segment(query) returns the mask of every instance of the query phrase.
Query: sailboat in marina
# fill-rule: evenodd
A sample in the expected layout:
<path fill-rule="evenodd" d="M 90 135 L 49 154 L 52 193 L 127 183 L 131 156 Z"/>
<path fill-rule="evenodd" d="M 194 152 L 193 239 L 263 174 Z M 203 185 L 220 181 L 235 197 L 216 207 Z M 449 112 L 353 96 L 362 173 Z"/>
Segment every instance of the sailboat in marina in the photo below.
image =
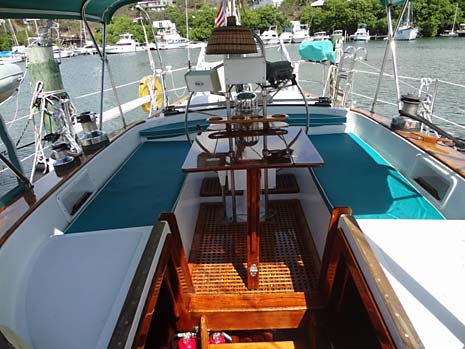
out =
<path fill-rule="evenodd" d="M 241 349 L 436 348 L 463 349 L 465 321 L 464 302 L 465 166 L 465 141 L 444 130 L 432 121 L 428 101 L 416 95 L 401 94 L 396 60 L 391 11 L 394 5 L 386 0 L 389 42 L 370 110 L 353 107 L 350 102 L 356 63 L 366 58 L 366 47 L 346 47 L 338 64 L 331 65 L 324 91 L 304 91 L 299 77 L 311 63 L 290 60 L 285 44 L 280 43 L 281 60 L 273 61 L 260 37 L 241 25 L 232 10 L 226 25 L 214 29 L 196 64 L 183 70 L 183 86 L 189 94 L 176 102 L 169 100 L 165 81 L 170 74 L 160 56 L 156 62 L 147 48 L 151 73 L 138 83 L 139 97 L 130 103 L 151 113 L 146 119 L 131 122 L 129 103 L 121 104 L 113 81 L 129 73 L 130 66 L 112 70 L 104 49 L 100 50 L 92 30 L 88 32 L 102 62 L 100 111 L 77 111 L 70 103 L 70 98 L 53 99 L 65 91 L 50 43 L 32 47 L 43 60 L 30 63 L 41 64 L 55 73 L 41 75 L 31 108 L 36 138 L 34 154 L 46 155 L 41 148 L 46 132 L 43 123 L 52 99 L 54 128 L 51 142 L 53 155 L 46 163 L 50 171 L 39 178 L 25 175 L 5 123 L 0 115 L 0 136 L 6 148 L 0 158 L 19 184 L 0 199 L 0 347 L 47 349 L 118 348 Z M 103 33 L 115 12 L 127 1 L 111 0 L 69 0 L 65 2 L 25 0 L 4 2 L 0 17 L 39 16 L 73 19 L 101 23 Z M 378 95 L 388 61 L 392 62 L 397 112 L 395 116 L 378 114 Z M 0 71 L 0 103 L 13 96 L 19 84 L 20 67 Z M 104 92 L 108 81 L 117 104 L 115 117 L 106 119 Z M 120 122 L 122 127 L 112 134 L 104 132 L 104 121 Z M 37 66 L 31 65 L 30 74 L 37 78 Z"/>
<path fill-rule="evenodd" d="M 455 30 L 456 20 L 457 20 L 458 4 L 456 4 L 456 8 L 455 11 L 453 24 L 451 30 L 445 30 L 443 34 L 442 32 L 440 35 L 442 37 L 458 37 L 459 35 L 459 33 Z"/>
<path fill-rule="evenodd" d="M 405 12 L 405 16 L 402 20 L 401 24 L 398 29 L 395 35 L 395 40 L 404 41 L 416 40 L 419 31 L 418 27 L 414 26 L 413 21 L 413 8 L 411 5 L 411 1 L 407 0 L 408 5 Z"/>

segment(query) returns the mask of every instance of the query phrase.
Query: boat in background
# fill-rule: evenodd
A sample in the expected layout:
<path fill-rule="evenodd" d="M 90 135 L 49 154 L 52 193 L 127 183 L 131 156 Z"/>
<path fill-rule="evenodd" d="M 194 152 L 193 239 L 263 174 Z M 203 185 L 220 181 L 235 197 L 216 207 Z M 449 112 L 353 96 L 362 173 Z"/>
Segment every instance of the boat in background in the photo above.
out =
<path fill-rule="evenodd" d="M 157 30 L 156 35 L 157 44 L 159 49 L 162 50 L 186 48 L 191 44 L 189 40 L 183 37 L 178 33 L 176 28 L 176 24 L 168 20 L 162 20 L 158 21 L 153 21 L 153 28 Z M 151 50 L 155 46 L 151 45 Z"/>
<path fill-rule="evenodd" d="M 345 41 L 346 37 L 345 39 L 344 31 L 342 30 L 334 30 L 331 36 L 331 38 L 340 39 L 343 41 Z"/>
<path fill-rule="evenodd" d="M 55 45 L 53 45 L 53 51 L 55 60 L 56 59 L 67 58 L 72 57 L 76 55 L 73 48 L 61 48 Z"/>
<path fill-rule="evenodd" d="M 293 26 L 293 35 L 292 42 L 295 43 L 300 43 L 305 40 L 308 40 L 310 37 L 309 32 L 309 28 L 307 24 L 301 24 L 300 21 L 290 21 Z"/>
<path fill-rule="evenodd" d="M 331 39 L 330 38 L 330 37 L 325 31 L 321 31 L 313 34 L 313 35 L 310 39 L 314 41 L 327 40 Z"/>
<path fill-rule="evenodd" d="M 465 23 L 461 23 L 459 26 L 459 29 L 456 31 L 459 37 L 465 37 Z"/>
<path fill-rule="evenodd" d="M 25 55 L 19 54 L 17 54 L 12 51 L 0 51 L 0 64 L 17 63 L 21 62 L 25 60 Z"/>
<path fill-rule="evenodd" d="M 73 48 L 74 54 L 77 55 L 93 55 L 97 53 L 97 49 L 94 45 L 92 41 L 88 40 L 86 40 L 85 45 L 81 47 L 77 47 Z"/>
<path fill-rule="evenodd" d="M 158 48 L 161 50 L 176 49 L 185 48 L 189 47 L 190 43 L 186 38 L 182 38 L 179 34 L 175 35 L 172 35 L 171 38 L 167 39 L 163 39 L 158 42 Z"/>
<path fill-rule="evenodd" d="M 414 40 L 417 38 L 419 30 L 416 26 L 413 25 L 413 8 L 411 5 L 411 0 L 407 0 L 407 7 L 405 13 L 405 18 L 403 18 L 401 24 L 398 29 L 395 35 L 394 39 L 400 41 L 409 41 Z"/>
<path fill-rule="evenodd" d="M 293 32 L 292 28 L 284 28 L 282 32 L 279 37 L 280 40 L 284 43 L 292 43 L 293 37 Z"/>
<path fill-rule="evenodd" d="M 129 33 L 124 33 L 120 35 L 119 40 L 113 45 L 108 45 L 106 48 L 106 54 L 117 54 L 132 53 L 137 52 L 143 50 L 138 41 L 133 39 L 133 35 Z"/>
<path fill-rule="evenodd" d="M 459 34 L 455 29 L 456 22 L 458 9 L 458 4 L 457 2 L 455 11 L 453 24 L 451 30 L 445 30 L 443 34 L 442 32 L 440 35 L 442 37 L 458 37 L 459 35 Z"/>
<path fill-rule="evenodd" d="M 404 26 L 400 26 L 395 36 L 395 40 L 402 41 L 409 41 L 414 40 L 417 38 L 419 30 L 418 28 L 411 25 L 406 25 Z"/>
<path fill-rule="evenodd" d="M 260 36 L 261 39 L 265 45 L 275 45 L 279 44 L 279 38 L 276 25 L 274 25 L 269 27 L 269 29 L 264 31 Z"/>
<path fill-rule="evenodd" d="M 12 96 L 18 87 L 20 83 L 23 78 L 23 72 L 21 68 L 17 65 L 13 64 L 6 64 L 0 66 L 0 103 L 6 100 L 11 96 Z"/>
<path fill-rule="evenodd" d="M 349 36 L 350 40 L 357 41 L 366 42 L 370 40 L 370 35 L 368 30 L 367 29 L 367 25 L 364 23 L 358 23 L 356 32 L 353 34 Z"/>

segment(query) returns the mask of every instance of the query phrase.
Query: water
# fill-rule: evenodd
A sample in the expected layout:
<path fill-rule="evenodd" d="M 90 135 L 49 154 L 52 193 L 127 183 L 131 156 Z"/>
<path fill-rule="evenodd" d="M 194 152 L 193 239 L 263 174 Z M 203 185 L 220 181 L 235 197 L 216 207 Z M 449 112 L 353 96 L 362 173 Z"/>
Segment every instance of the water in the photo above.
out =
<path fill-rule="evenodd" d="M 465 86 L 465 38 L 433 38 L 406 42 L 397 42 L 397 56 L 400 76 L 437 79 Z M 97 56 L 78 56 L 61 60 L 61 69 L 64 85 L 79 112 L 88 111 L 100 112 L 100 86 L 101 62 Z M 117 90 L 122 104 L 138 97 L 138 79 L 151 73 L 145 51 L 134 54 L 113 55 L 109 58 L 116 85 L 128 85 Z M 31 98 L 31 87 L 27 74 L 18 96 L 0 106 L 0 112 L 7 123 L 15 119 L 21 119 L 9 125 L 11 138 L 16 142 L 19 138 L 26 124 Z M 465 89 L 440 83 L 434 109 L 434 113 L 454 122 L 465 125 Z M 347 43 L 356 46 L 366 47 L 368 54 L 367 61 L 356 64 L 356 69 L 375 72 L 372 67 L 380 68 L 383 57 L 386 41 L 371 41 L 367 43 Z M 311 82 L 301 83 L 304 89 L 319 95 L 322 90 L 323 73 L 322 66 L 318 64 L 303 64 L 300 70 L 300 78 Z M 378 76 L 356 73 L 353 91 L 360 95 L 373 97 Z M 165 64 L 175 69 L 187 66 L 187 50 L 171 50 L 161 52 Z M 382 83 L 379 97 L 380 101 L 395 102 L 395 85 L 393 79 L 387 78 Z M 15 181 L 10 172 L 0 166 L 0 196 Z M 184 71 L 173 73 L 167 80 L 168 89 L 184 86 Z M 400 86 L 401 94 L 416 93 L 421 83 L 415 80 L 405 80 Z M 376 108 L 376 113 L 391 116 L 396 114 L 396 107 L 388 104 L 379 103 Z M 355 94 L 351 100 L 356 107 L 366 109 L 370 107 L 371 101 Z M 114 107 L 116 103 L 112 90 L 104 93 L 104 111 Z M 147 114 L 139 108 L 127 114 L 126 119 L 129 122 L 146 118 Z M 449 131 L 461 136 L 465 136 L 465 131 L 456 126 L 446 124 L 440 120 L 434 120 Z M 108 131 L 122 127 L 121 119 L 117 118 L 105 124 L 104 129 Z M 20 146 L 33 141 L 32 129 L 30 124 L 21 140 Z M 293 60 L 299 59 L 298 45 L 286 45 Z M 281 54 L 270 48 L 267 52 L 267 60 L 279 60 Z M 19 158 L 23 159 L 32 153 L 33 147 L 29 146 L 18 151 Z M 186 93 L 185 89 L 169 93 L 170 101 L 174 101 Z M 32 163 L 32 156 L 23 162 L 24 170 L 29 173 Z M 191 53 L 191 61 L 195 63 L 200 49 L 193 49 Z M 386 66 L 386 72 L 392 74 L 392 63 L 390 59 Z M 105 88 L 110 88 L 108 74 L 106 74 Z M 0 145 L 0 151 L 4 150 L 4 146 Z"/>

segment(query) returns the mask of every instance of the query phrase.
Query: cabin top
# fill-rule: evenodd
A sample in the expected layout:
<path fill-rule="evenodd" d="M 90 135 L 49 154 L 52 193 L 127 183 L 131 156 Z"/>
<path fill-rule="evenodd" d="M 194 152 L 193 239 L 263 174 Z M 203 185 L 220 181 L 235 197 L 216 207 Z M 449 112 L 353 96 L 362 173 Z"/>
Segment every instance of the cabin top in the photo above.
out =
<path fill-rule="evenodd" d="M 426 348 L 462 348 L 465 341 L 465 300 L 463 296 L 463 288 L 459 284 L 465 277 L 465 228 L 461 221 L 450 220 L 446 221 L 391 220 L 387 221 L 371 220 L 359 220 L 358 222 L 369 244 L 422 342 Z M 348 240 L 351 245 L 355 242 Z M 441 232 L 439 239 L 437 233 Z"/>

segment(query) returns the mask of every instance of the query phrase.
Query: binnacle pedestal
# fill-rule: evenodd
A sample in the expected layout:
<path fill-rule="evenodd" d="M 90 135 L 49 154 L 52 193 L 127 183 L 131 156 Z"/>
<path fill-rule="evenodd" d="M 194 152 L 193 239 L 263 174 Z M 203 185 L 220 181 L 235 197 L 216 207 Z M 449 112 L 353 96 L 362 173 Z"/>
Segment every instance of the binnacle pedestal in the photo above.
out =
<path fill-rule="evenodd" d="M 260 177 L 261 172 L 260 168 L 252 168 L 247 170 L 247 285 L 249 290 L 254 290 L 259 288 L 259 275 L 260 231 L 260 196 L 261 192 Z"/>

